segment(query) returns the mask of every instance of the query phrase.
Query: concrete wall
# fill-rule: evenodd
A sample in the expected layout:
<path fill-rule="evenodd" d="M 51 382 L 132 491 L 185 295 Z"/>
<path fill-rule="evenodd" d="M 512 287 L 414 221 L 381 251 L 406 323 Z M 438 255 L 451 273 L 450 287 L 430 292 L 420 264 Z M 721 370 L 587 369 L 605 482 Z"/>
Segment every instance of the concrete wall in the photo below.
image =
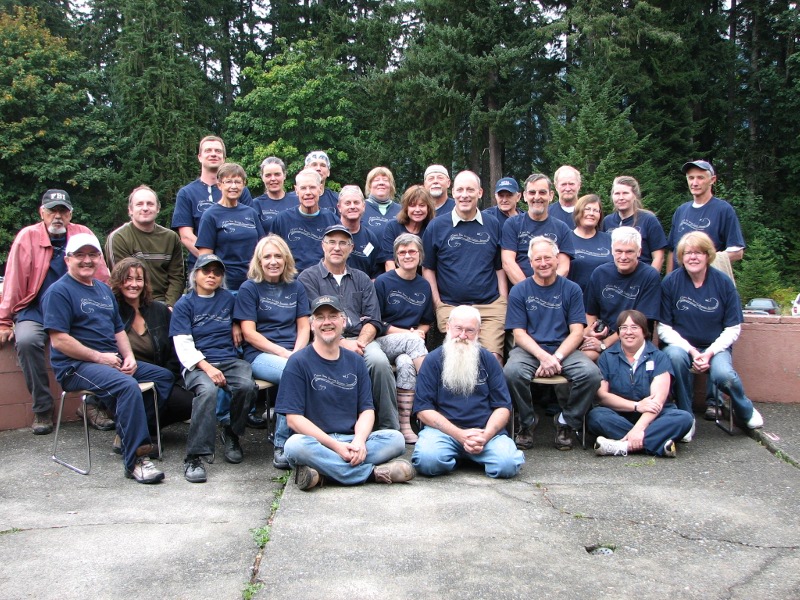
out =
<path fill-rule="evenodd" d="M 734 365 L 743 380 L 746 392 L 752 400 L 760 402 L 785 403 L 800 403 L 800 394 L 797 390 L 800 383 L 800 317 L 746 316 L 742 334 L 734 349 Z M 0 431 L 28 427 L 32 421 L 31 399 L 16 361 L 16 355 L 12 344 L 5 344 L 0 350 Z M 80 401 L 78 396 L 69 394 L 64 411 L 64 420 L 76 420 L 75 411 Z M 704 378 L 697 376 L 695 390 L 695 407 L 700 408 L 704 405 L 705 387 Z M 54 397 L 58 400 L 61 390 L 50 372 L 51 386 Z"/>

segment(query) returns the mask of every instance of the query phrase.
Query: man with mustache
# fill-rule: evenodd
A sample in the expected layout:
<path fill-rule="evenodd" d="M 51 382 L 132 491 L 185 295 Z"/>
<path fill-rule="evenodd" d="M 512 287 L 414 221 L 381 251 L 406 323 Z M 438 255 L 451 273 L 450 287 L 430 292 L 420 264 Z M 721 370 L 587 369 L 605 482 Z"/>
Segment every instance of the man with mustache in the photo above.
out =
<path fill-rule="evenodd" d="M 429 476 L 441 475 L 454 470 L 457 459 L 467 459 L 483 465 L 487 476 L 494 478 L 510 478 L 517 475 L 525 459 L 506 432 L 506 425 L 511 414 L 511 400 L 500 365 L 490 352 L 479 345 L 478 336 L 481 324 L 480 312 L 472 306 L 460 305 L 451 311 L 448 321 L 445 343 L 427 356 L 418 377 L 413 411 L 424 425 L 412 455 L 412 463 L 419 473 Z"/>
<path fill-rule="evenodd" d="M 22 229 L 15 238 L 8 255 L 2 300 L 0 304 L 0 348 L 4 343 L 14 340 L 20 366 L 33 401 L 34 420 L 31 429 L 35 435 L 49 434 L 52 430 L 53 399 L 49 386 L 49 380 L 45 365 L 45 346 L 48 336 L 43 327 L 43 316 L 40 304 L 45 291 L 67 271 L 64 251 L 68 238 L 78 233 L 92 233 L 87 227 L 71 223 L 73 207 L 69 194 L 64 190 L 50 189 L 43 195 L 39 211 L 41 222 Z M 100 409 L 90 406 L 88 416 L 93 426 L 109 430 L 115 425 Z M 104 263 L 97 266 L 96 278 L 107 283 L 109 274 Z"/>

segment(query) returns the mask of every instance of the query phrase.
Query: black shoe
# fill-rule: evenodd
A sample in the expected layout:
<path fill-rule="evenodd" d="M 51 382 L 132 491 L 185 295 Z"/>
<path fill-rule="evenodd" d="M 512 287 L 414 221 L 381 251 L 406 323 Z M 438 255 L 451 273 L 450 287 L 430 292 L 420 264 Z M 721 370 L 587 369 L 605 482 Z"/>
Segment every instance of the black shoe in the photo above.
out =
<path fill-rule="evenodd" d="M 235 464 L 241 463 L 243 459 L 243 454 L 238 437 L 229 426 L 225 426 L 220 433 L 220 439 L 224 448 L 224 461 Z"/>
<path fill-rule="evenodd" d="M 31 426 L 32 433 L 35 435 L 45 435 L 51 433 L 53 430 L 52 409 L 48 411 L 34 414 L 34 420 Z"/>
<path fill-rule="evenodd" d="M 555 447 L 559 450 L 567 451 L 573 448 L 574 431 L 570 426 L 561 424 L 558 419 L 558 414 L 554 416 L 554 421 L 556 430 L 555 441 Z"/>
<path fill-rule="evenodd" d="M 246 426 L 255 429 L 267 429 L 268 423 L 264 418 L 252 413 L 247 416 Z"/>
<path fill-rule="evenodd" d="M 285 456 L 283 447 L 275 447 L 273 455 L 273 464 L 274 468 L 284 470 L 288 470 L 291 468 L 289 463 Z"/>
<path fill-rule="evenodd" d="M 184 471 L 186 480 L 192 483 L 202 483 L 207 481 L 207 477 L 205 468 L 200 457 L 195 455 L 196 456 L 187 457 L 184 462 Z"/>

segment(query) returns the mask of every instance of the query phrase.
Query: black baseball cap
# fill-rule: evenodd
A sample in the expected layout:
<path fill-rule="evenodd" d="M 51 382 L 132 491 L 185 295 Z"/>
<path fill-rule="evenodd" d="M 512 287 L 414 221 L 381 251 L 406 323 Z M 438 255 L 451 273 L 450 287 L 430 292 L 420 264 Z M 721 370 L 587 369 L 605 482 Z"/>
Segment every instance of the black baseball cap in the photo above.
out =
<path fill-rule="evenodd" d="M 42 208 L 52 209 L 58 206 L 63 206 L 72 212 L 73 208 L 69 195 L 66 191 L 58 189 L 50 189 L 42 196 L 41 203 Z"/>
<path fill-rule="evenodd" d="M 334 295 L 323 295 L 314 299 L 311 305 L 312 314 L 316 312 L 320 308 L 324 306 L 329 306 L 339 312 L 345 312 L 341 304 L 339 297 Z"/>
<path fill-rule="evenodd" d="M 221 258 L 214 254 L 204 254 L 197 258 L 194 268 L 196 270 L 200 269 L 214 262 L 219 263 L 222 267 L 223 271 L 225 271 L 225 266 Z"/>

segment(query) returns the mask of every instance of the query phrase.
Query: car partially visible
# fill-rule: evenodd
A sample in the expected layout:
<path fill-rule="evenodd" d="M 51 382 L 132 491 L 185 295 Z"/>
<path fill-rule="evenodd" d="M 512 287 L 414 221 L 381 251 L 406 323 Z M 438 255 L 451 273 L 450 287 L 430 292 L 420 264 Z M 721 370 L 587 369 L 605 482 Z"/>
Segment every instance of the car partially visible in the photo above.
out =
<path fill-rule="evenodd" d="M 774 300 L 770 298 L 754 298 L 745 305 L 743 312 L 750 314 L 757 314 L 780 315 L 780 305 Z"/>
<path fill-rule="evenodd" d="M 792 304 L 791 311 L 791 315 L 794 316 L 800 316 L 800 294 L 798 294 L 796 298 L 794 300 Z"/>

